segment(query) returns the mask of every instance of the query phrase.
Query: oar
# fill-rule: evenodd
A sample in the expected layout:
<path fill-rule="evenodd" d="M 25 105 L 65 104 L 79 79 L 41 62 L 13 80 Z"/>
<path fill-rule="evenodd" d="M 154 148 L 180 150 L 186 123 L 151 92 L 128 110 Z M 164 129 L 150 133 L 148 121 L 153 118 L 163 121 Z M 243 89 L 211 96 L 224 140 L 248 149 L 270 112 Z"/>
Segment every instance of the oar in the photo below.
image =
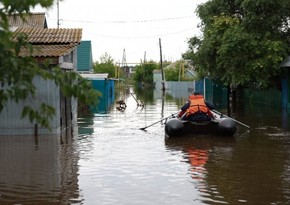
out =
<path fill-rule="evenodd" d="M 223 114 L 224 113 L 221 113 L 213 109 L 210 111 L 213 111 L 215 113 L 221 115 L 219 116 L 224 116 L 231 119 L 236 122 L 248 128 L 249 128 L 251 127 L 243 123 L 228 116 Z"/>
<path fill-rule="evenodd" d="M 138 102 L 134 95 L 131 93 L 130 93 L 136 102 L 138 105 Z"/>
<path fill-rule="evenodd" d="M 174 116 L 175 115 L 179 113 L 180 112 L 176 112 L 178 113 L 172 114 L 170 116 L 163 118 L 162 119 L 147 126 L 142 128 L 140 128 L 140 130 L 144 130 L 147 129 L 147 128 L 152 126 L 162 121 Z"/>

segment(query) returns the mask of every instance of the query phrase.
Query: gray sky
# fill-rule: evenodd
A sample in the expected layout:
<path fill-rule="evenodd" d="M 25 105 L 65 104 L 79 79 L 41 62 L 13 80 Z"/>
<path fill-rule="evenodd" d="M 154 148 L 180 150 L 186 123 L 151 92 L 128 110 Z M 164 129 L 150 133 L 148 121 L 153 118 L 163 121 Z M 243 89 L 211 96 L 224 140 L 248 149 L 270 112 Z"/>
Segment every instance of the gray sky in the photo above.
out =
<path fill-rule="evenodd" d="M 113 58 L 115 62 L 122 62 L 124 48 L 127 63 L 138 63 L 143 60 L 146 52 L 146 60 L 153 60 L 159 62 L 160 58 L 159 39 L 161 37 L 163 60 L 175 61 L 181 59 L 181 54 L 185 52 L 187 48 L 187 39 L 194 36 L 200 36 L 201 34 L 197 26 L 200 21 L 195 14 L 196 5 L 206 2 L 206 0 L 148 0 L 144 1 L 136 0 L 62 0 L 59 4 L 59 10 L 60 28 L 83 28 L 83 36 L 82 40 L 89 40 L 92 42 L 93 56 L 93 60 L 96 61 L 106 52 Z M 57 28 L 57 7 L 56 2 L 54 6 L 48 10 L 37 8 L 33 11 L 42 12 L 46 12 L 47 19 L 49 28 Z"/>

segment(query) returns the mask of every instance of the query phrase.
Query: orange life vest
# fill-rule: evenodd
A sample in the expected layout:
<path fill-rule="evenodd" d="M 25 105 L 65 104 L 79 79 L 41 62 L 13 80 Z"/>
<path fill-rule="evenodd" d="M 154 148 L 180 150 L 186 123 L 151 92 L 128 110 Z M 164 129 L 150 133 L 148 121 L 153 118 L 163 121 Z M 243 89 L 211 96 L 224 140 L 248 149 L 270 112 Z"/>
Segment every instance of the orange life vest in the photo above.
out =
<path fill-rule="evenodd" d="M 209 109 L 206 105 L 204 99 L 202 95 L 191 95 L 190 97 L 189 95 L 190 102 L 190 106 L 187 110 L 187 116 L 195 113 L 200 112 L 208 114 L 209 113 Z"/>

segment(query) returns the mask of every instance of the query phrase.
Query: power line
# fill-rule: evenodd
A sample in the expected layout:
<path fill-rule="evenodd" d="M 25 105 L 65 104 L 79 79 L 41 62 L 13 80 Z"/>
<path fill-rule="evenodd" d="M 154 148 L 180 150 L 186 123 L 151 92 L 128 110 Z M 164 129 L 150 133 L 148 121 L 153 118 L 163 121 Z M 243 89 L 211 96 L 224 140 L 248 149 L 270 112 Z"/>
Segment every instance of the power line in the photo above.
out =
<path fill-rule="evenodd" d="M 131 36 L 133 37 L 127 36 L 116 36 L 112 35 L 100 34 L 94 33 L 93 35 L 106 38 L 123 39 L 142 39 L 151 38 L 162 37 L 166 36 L 173 35 L 185 32 L 192 30 L 194 30 L 193 28 L 189 28 L 187 29 L 186 29 L 178 31 L 162 34 L 151 35 L 145 36 Z"/>
<path fill-rule="evenodd" d="M 179 20 L 188 18 L 192 18 L 196 16 L 183 16 L 181 17 L 172 17 L 157 19 L 152 19 L 136 20 L 125 20 L 109 21 L 103 21 L 106 23 L 122 23 L 120 24 L 125 23 L 143 23 L 158 22 L 162 21 Z"/>
<path fill-rule="evenodd" d="M 120 20 L 102 21 L 90 21 L 78 20 L 62 19 L 62 21 L 67 22 L 71 22 L 86 23 L 90 24 L 99 23 L 118 24 L 135 23 L 145 23 L 160 22 L 164 21 L 179 20 L 191 18 L 196 18 L 196 16 L 190 15 L 190 16 L 172 17 L 156 19 L 152 19 L 134 20 Z M 52 20 L 54 21 L 57 19 L 49 19 L 48 17 L 48 20 Z"/>

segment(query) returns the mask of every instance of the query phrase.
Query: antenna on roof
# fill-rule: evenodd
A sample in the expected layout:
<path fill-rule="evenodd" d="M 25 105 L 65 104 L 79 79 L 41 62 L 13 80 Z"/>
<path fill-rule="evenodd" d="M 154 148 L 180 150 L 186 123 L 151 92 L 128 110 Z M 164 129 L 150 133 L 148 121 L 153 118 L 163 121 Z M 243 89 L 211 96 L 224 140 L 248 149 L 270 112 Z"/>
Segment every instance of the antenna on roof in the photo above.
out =
<path fill-rule="evenodd" d="M 57 0 L 57 27 L 58 29 L 60 24 L 59 13 L 59 0 Z"/>

